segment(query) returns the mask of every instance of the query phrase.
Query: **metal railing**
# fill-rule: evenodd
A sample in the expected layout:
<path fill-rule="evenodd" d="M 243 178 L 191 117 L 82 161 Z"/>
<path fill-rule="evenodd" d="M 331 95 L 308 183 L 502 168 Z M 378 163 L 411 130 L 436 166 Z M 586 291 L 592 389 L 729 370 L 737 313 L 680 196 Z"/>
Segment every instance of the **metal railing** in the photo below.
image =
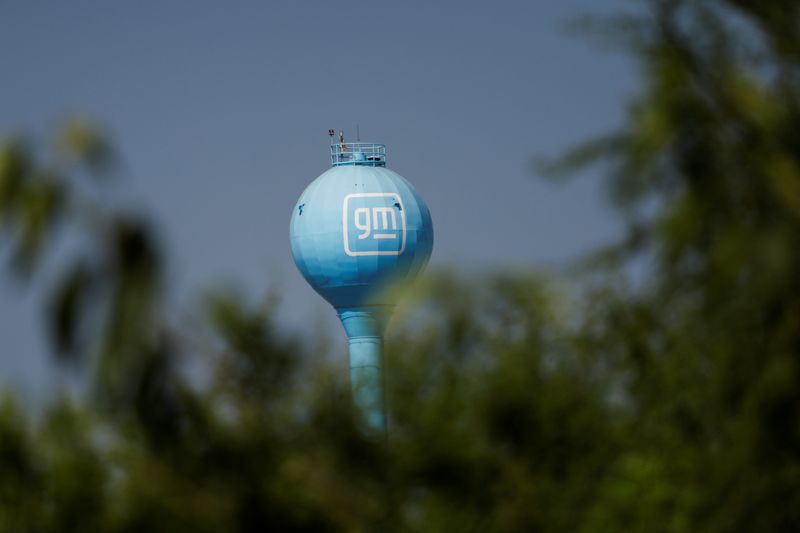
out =
<path fill-rule="evenodd" d="M 334 166 L 353 165 L 376 166 L 385 166 L 386 162 L 386 146 L 382 144 L 354 142 L 331 144 L 331 164 Z"/>

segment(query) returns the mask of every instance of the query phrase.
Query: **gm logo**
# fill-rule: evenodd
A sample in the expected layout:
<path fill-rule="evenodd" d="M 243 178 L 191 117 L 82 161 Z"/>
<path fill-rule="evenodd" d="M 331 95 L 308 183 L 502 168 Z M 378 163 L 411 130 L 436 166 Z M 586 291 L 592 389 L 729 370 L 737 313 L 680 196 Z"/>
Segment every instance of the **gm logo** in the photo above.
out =
<path fill-rule="evenodd" d="M 406 241 L 406 219 L 401 197 L 396 193 L 355 193 L 345 196 L 343 202 L 343 230 L 344 250 L 348 256 L 366 256 L 399 255 L 403 253 Z"/>

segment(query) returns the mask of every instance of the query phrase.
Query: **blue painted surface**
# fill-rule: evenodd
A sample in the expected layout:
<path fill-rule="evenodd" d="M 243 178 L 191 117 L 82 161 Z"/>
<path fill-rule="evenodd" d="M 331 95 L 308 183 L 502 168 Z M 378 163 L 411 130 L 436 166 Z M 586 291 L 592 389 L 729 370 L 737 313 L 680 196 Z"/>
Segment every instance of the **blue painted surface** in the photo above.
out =
<path fill-rule="evenodd" d="M 428 208 L 411 184 L 395 172 L 380 166 L 347 165 L 333 167 L 314 180 L 301 195 L 292 213 L 290 230 L 291 246 L 295 262 L 304 277 L 318 293 L 336 308 L 387 303 L 375 300 L 379 289 L 392 281 L 407 279 L 416 275 L 427 264 L 433 245 L 433 228 Z M 390 235 L 394 237 L 377 239 L 377 235 Z"/>
<path fill-rule="evenodd" d="M 383 331 L 391 313 L 392 303 L 383 289 L 394 283 L 411 279 L 423 269 L 432 253 L 433 229 L 429 210 L 412 185 L 397 173 L 385 168 L 385 146 L 365 143 L 349 143 L 331 146 L 333 167 L 314 180 L 301 195 L 293 211 L 290 227 L 291 248 L 296 265 L 310 285 L 336 309 L 349 339 L 351 376 L 355 404 L 360 410 L 367 426 L 377 431 L 385 431 L 381 357 L 380 353 Z"/>
<path fill-rule="evenodd" d="M 391 314 L 392 306 L 366 306 L 355 308 L 344 308 L 336 310 L 349 340 L 349 356 L 350 378 L 354 404 L 361 414 L 365 426 L 378 435 L 384 435 L 386 431 L 385 402 L 383 383 L 384 379 L 381 352 L 383 334 Z"/>

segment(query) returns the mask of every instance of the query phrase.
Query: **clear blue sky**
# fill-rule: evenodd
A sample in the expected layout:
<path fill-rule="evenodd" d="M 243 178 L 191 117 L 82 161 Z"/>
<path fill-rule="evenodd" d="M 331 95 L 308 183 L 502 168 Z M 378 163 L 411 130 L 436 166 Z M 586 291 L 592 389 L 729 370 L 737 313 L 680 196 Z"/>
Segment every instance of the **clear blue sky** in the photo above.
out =
<path fill-rule="evenodd" d="M 606 205 L 598 176 L 589 176 L 564 187 L 537 180 L 529 163 L 534 155 L 554 155 L 578 140 L 615 128 L 623 116 L 626 98 L 637 86 L 632 61 L 563 31 L 570 18 L 587 13 L 608 13 L 630 5 L 622 1 L 502 1 L 350 2 L 346 1 L 158 2 L 24 2 L 0 1 L 0 134 L 46 135 L 61 118 L 73 114 L 96 118 L 107 128 L 123 158 L 126 200 L 153 215 L 171 252 L 168 276 L 180 306 L 189 307 L 196 288 L 222 282 L 235 284 L 256 297 L 275 285 L 283 295 L 280 322 L 294 329 L 331 328 L 336 316 L 299 276 L 291 262 L 287 225 L 295 200 L 309 182 L 328 167 L 327 128 L 343 129 L 352 138 L 359 123 L 362 140 L 387 143 L 389 152 L 388 166 L 413 182 L 431 207 L 436 235 L 432 265 L 468 270 L 551 266 L 617 236 L 621 226 Z M 36 397 L 61 380 L 48 359 L 37 296 L 1 275 L 0 280 L 0 385 L 10 385 L 26 397 Z"/>

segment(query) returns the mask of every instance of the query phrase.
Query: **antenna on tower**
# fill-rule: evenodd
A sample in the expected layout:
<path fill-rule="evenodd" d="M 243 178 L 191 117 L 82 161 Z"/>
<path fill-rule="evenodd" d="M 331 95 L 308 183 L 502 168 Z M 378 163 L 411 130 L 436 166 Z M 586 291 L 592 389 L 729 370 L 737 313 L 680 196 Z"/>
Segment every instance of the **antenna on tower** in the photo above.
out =
<path fill-rule="evenodd" d="M 358 123 L 356 126 L 357 132 L 357 141 L 360 142 L 360 131 Z"/>

